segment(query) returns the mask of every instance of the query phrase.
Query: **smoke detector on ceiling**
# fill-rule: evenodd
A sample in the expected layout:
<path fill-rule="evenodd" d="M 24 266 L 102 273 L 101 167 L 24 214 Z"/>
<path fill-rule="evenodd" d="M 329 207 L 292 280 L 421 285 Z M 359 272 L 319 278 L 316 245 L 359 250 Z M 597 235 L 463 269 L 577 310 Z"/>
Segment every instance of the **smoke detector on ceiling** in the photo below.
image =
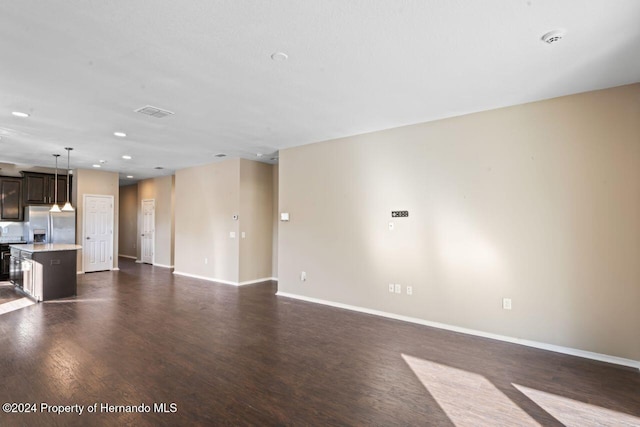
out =
<path fill-rule="evenodd" d="M 542 40 L 550 45 L 559 41 L 566 35 L 566 31 L 564 30 L 555 30 L 547 33 L 542 36 Z"/>
<path fill-rule="evenodd" d="M 176 114 L 170 111 L 148 105 L 135 110 L 133 111 L 158 118 L 162 118 L 171 115 Z"/>

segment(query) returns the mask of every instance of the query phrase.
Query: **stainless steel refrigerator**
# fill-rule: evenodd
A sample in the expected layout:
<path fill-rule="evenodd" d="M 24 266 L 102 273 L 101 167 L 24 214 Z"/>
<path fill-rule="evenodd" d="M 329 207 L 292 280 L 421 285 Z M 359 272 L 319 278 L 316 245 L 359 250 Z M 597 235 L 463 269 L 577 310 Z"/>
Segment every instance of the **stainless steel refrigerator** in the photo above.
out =
<path fill-rule="evenodd" d="M 29 206 L 25 208 L 25 220 L 28 230 L 28 243 L 61 243 L 76 244 L 76 219 L 75 212 L 69 212 L 53 213 L 49 212 L 51 206 Z"/>

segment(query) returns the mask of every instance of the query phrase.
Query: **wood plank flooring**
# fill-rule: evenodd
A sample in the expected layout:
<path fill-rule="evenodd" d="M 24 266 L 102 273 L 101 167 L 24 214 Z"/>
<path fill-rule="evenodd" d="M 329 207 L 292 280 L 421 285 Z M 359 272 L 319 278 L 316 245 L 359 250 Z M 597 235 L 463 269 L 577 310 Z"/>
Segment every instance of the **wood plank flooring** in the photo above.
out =
<path fill-rule="evenodd" d="M 84 414 L 24 413 L 0 413 L 0 426 L 148 426 L 276 425 L 358 426 L 569 425 L 640 425 L 640 374 L 638 370 L 313 304 L 274 296 L 278 284 L 269 282 L 239 288 L 172 275 L 168 269 L 137 264 L 121 258 L 119 271 L 78 275 L 79 297 L 29 306 L 0 316 L 0 403 L 15 402 L 57 405 L 84 405 Z M 151 413 L 100 413 L 100 405 L 150 405 Z M 153 412 L 153 403 L 176 403 L 176 413 Z M 87 413 L 87 406 L 97 403 L 98 413 Z"/>

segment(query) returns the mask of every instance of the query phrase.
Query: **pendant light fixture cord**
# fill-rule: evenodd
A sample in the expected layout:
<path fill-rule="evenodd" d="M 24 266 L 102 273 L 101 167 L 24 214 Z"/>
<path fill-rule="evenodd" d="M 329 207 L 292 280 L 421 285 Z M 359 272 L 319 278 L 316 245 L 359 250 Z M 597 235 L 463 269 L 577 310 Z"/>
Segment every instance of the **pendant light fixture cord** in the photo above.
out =
<path fill-rule="evenodd" d="M 67 164 L 66 181 L 67 179 L 66 186 L 66 202 L 62 210 L 64 212 L 73 212 L 74 210 L 71 204 L 70 199 L 70 159 L 69 161 L 70 155 L 70 151 L 74 149 L 70 147 L 64 147 L 67 152 Z"/>

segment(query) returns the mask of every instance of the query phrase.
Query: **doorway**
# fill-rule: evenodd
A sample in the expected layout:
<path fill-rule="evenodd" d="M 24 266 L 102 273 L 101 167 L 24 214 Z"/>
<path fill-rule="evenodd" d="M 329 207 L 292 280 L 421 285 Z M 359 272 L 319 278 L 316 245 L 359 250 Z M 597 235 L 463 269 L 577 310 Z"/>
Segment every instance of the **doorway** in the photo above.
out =
<path fill-rule="evenodd" d="M 110 195 L 83 195 L 83 202 L 84 210 L 83 221 L 83 272 L 93 272 L 113 269 L 113 243 L 114 213 L 114 197 Z"/>
<path fill-rule="evenodd" d="M 155 228 L 155 199 L 142 199 L 142 220 L 141 243 L 141 262 L 150 264 L 154 263 Z"/>

